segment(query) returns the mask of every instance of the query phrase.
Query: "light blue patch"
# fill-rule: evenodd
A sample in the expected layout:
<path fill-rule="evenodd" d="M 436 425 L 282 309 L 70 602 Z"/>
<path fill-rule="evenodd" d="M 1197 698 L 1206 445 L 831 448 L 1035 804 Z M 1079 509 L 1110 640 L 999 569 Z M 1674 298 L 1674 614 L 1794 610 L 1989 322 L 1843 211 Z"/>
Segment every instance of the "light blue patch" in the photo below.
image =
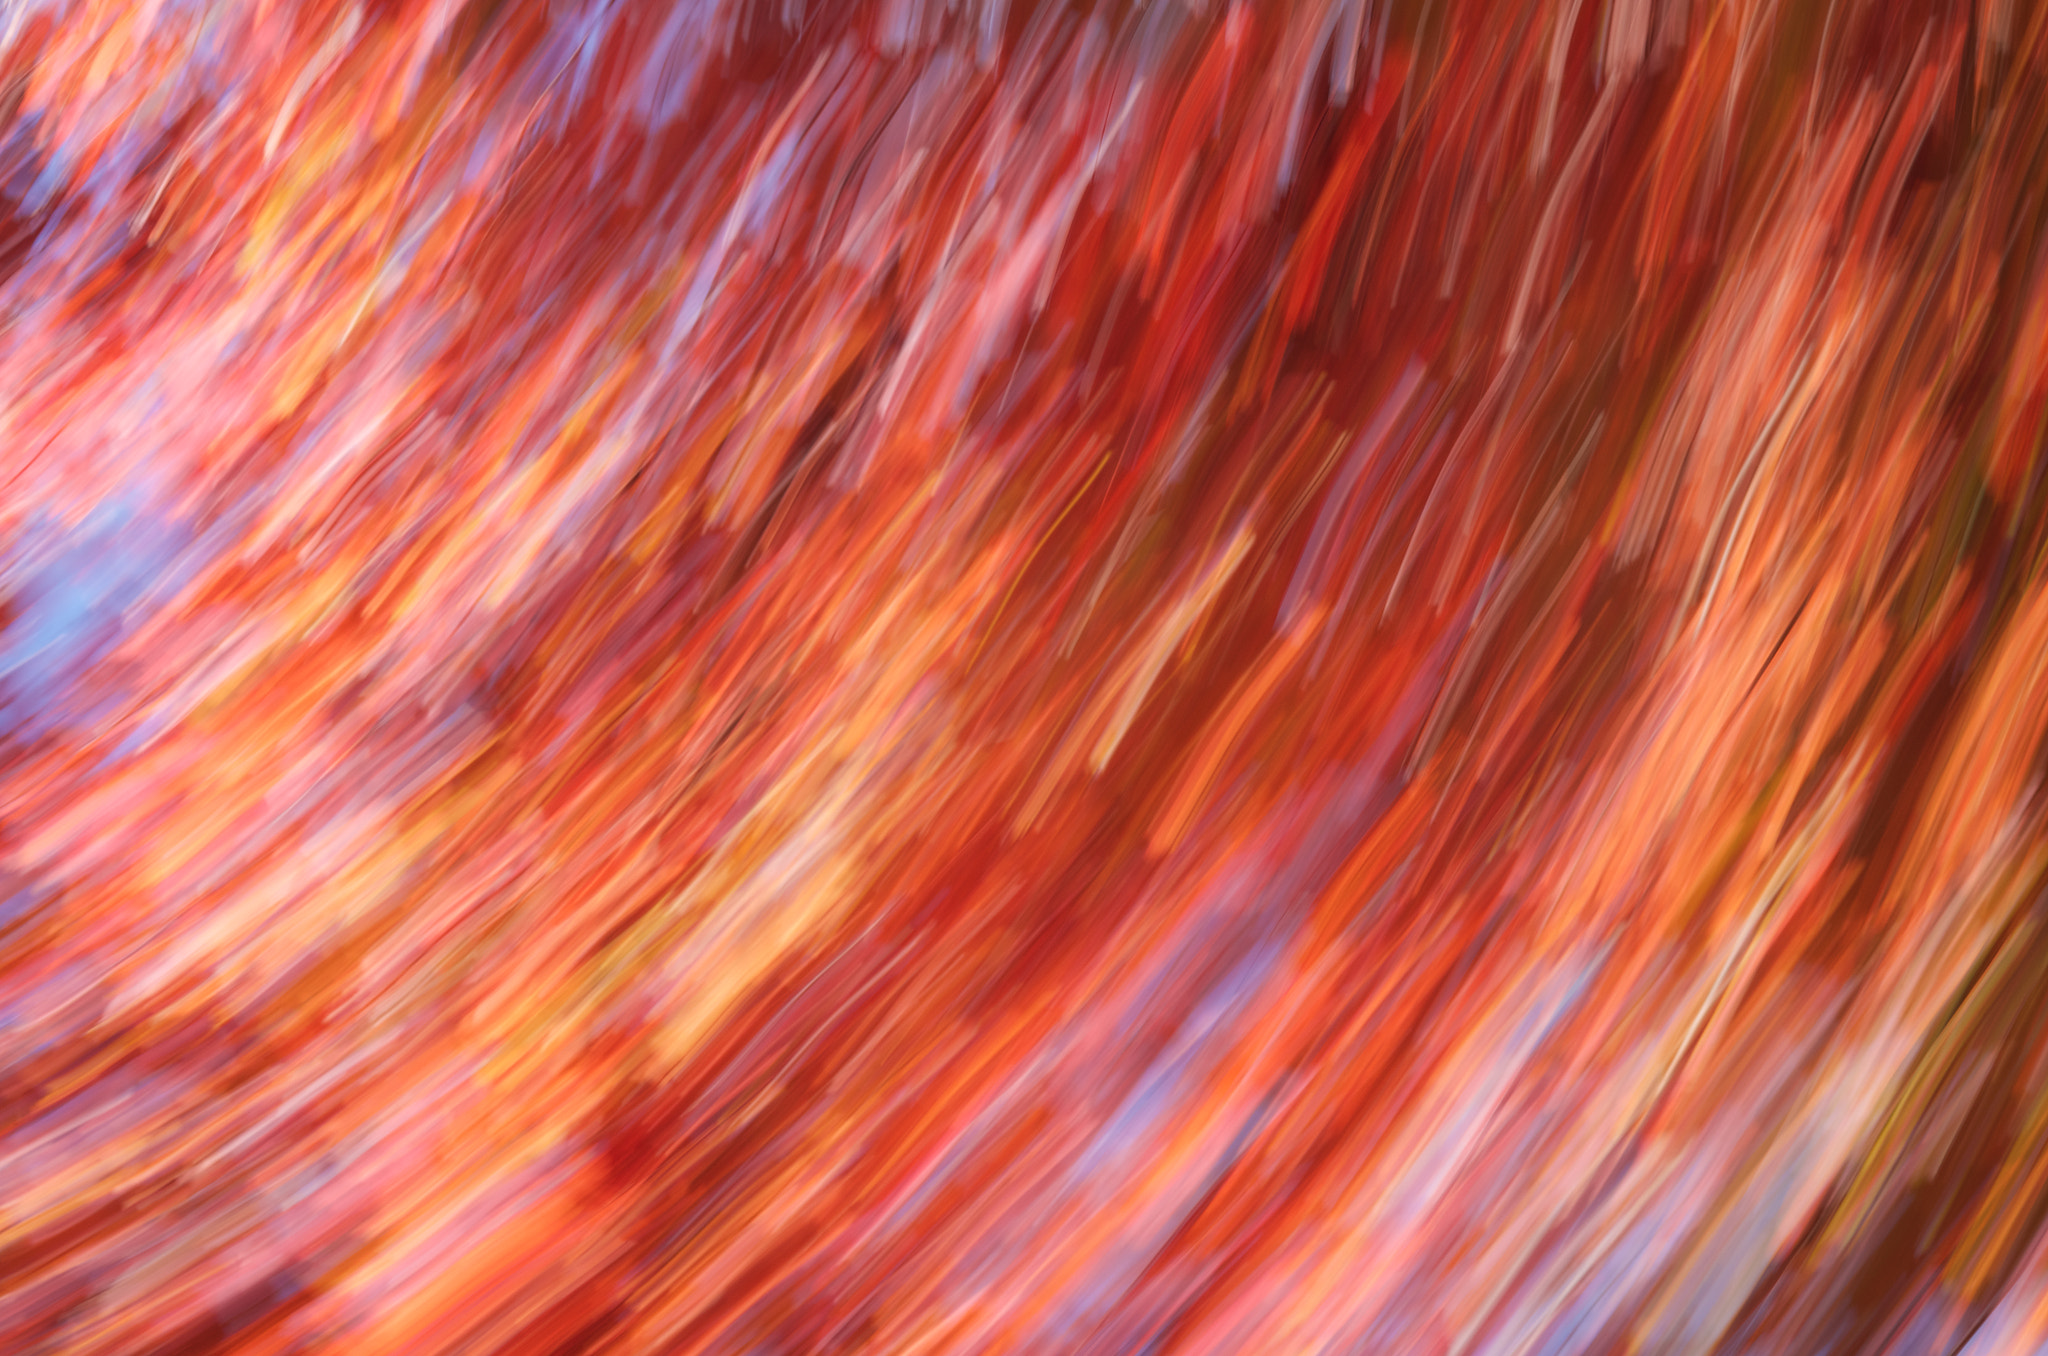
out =
<path fill-rule="evenodd" d="M 77 527 L 69 530 L 39 513 L 0 564 L 0 584 L 17 610 L 13 622 L 0 636 L 0 728 L 26 735 L 40 734 L 62 725 L 89 722 L 110 694 L 104 689 L 87 690 L 83 678 L 153 603 L 164 598 L 190 574 L 189 531 L 151 511 L 140 495 L 129 491 L 95 507 Z"/>

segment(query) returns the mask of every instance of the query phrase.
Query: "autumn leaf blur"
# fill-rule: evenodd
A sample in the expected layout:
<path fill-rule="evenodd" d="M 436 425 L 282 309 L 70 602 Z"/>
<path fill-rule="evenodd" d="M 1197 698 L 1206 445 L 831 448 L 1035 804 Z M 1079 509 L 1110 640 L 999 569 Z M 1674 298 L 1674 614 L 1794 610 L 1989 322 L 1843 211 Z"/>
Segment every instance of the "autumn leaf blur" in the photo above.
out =
<path fill-rule="evenodd" d="M 2031 1353 L 2048 1331 L 2048 7 L 2033 0 L 1116 0 L 20 0 L 0 7 L 0 1356 L 822 1353 Z"/>

